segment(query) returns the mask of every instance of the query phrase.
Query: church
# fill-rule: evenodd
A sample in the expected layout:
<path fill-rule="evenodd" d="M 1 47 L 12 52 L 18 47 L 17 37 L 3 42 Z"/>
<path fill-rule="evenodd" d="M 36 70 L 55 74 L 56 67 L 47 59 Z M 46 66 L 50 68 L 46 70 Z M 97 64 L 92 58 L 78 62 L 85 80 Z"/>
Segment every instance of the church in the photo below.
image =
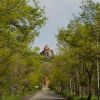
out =
<path fill-rule="evenodd" d="M 53 50 L 49 48 L 49 46 L 47 44 L 44 46 L 44 49 L 42 50 L 42 52 L 40 52 L 40 54 L 47 58 L 46 59 L 50 60 L 49 59 L 52 59 L 54 57 L 54 53 Z M 48 75 L 45 74 L 43 79 L 43 84 L 42 84 L 43 86 L 42 86 L 42 90 L 49 90 L 50 80 L 48 79 Z M 48 62 L 44 62 L 44 64 L 46 68 L 45 69 L 47 69 L 47 65 L 45 65 L 45 64 L 47 64 Z M 46 71 L 46 70 L 45 71 Z"/>
<path fill-rule="evenodd" d="M 46 44 L 43 51 L 39 53 L 44 56 L 48 59 L 51 59 L 54 55 L 54 53 L 52 49 L 51 50 L 47 44 Z"/>

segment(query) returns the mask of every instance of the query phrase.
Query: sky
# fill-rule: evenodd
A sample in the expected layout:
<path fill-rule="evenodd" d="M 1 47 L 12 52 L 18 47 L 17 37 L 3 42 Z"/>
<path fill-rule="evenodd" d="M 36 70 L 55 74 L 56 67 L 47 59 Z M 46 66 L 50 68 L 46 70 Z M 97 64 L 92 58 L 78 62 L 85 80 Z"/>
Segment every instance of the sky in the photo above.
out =
<path fill-rule="evenodd" d="M 80 7 L 82 0 L 39 0 L 41 6 L 44 7 L 45 7 L 45 14 L 48 20 L 47 21 L 46 25 L 41 28 L 40 31 L 39 37 L 36 38 L 34 42 L 33 47 L 39 47 L 41 52 L 42 48 L 43 49 L 46 44 L 52 49 L 55 51 L 57 50 L 57 48 L 56 43 L 57 45 L 56 34 L 57 34 L 59 29 L 62 27 L 66 27 L 70 21 L 71 20 L 73 19 L 73 14 L 75 14 L 77 16 L 80 10 Z M 93 0 L 96 1 L 100 1 L 100 0 Z"/>

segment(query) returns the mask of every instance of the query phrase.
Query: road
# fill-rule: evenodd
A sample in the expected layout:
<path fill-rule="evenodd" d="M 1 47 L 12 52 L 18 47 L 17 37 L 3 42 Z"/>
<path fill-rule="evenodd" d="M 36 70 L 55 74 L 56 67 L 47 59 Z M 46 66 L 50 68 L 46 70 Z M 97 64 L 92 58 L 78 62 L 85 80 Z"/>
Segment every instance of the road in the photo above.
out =
<path fill-rule="evenodd" d="M 27 97 L 22 100 L 66 100 L 64 98 L 59 95 L 58 96 L 55 92 L 48 90 L 49 91 L 44 91 L 42 90 L 38 92 L 33 96 Z"/>
<path fill-rule="evenodd" d="M 30 99 L 31 100 L 64 100 L 64 98 L 58 95 L 54 92 L 49 90 L 50 91 L 41 91 L 39 92 Z"/>

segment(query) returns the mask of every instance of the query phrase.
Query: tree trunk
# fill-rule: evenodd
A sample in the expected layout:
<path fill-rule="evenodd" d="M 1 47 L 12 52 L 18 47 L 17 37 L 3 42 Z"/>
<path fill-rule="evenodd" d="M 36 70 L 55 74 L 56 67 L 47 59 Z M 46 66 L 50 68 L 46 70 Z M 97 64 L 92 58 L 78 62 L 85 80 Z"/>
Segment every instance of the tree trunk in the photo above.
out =
<path fill-rule="evenodd" d="M 89 79 L 88 92 L 88 99 L 86 100 L 91 100 L 91 95 L 92 97 L 91 90 L 91 74 L 89 75 Z"/>
<path fill-rule="evenodd" d="M 70 93 L 72 96 L 72 79 L 70 77 Z"/>
<path fill-rule="evenodd" d="M 57 92 L 60 93 L 61 91 L 61 85 L 59 81 L 57 84 Z"/>

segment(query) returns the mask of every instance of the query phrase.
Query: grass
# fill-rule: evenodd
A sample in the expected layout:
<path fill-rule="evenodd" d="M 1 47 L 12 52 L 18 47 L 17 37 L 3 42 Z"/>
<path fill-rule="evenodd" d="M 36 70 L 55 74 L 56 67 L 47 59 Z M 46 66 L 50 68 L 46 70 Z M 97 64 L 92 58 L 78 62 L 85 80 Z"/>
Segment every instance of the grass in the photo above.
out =
<path fill-rule="evenodd" d="M 12 95 L 6 96 L 1 98 L 3 99 L 0 99 L 1 100 L 20 100 L 24 97 L 30 95 L 34 95 L 32 94 L 36 93 L 36 91 L 32 92 L 31 92 L 20 95 Z"/>
<path fill-rule="evenodd" d="M 79 96 L 74 96 L 70 94 L 69 94 L 65 91 L 64 91 L 60 94 L 65 97 L 69 100 L 87 100 L 87 98 L 88 96 L 83 97 L 83 98 Z M 97 96 L 93 95 L 91 98 L 91 100 L 98 100 Z"/>
<path fill-rule="evenodd" d="M 87 100 L 87 97 L 83 97 L 82 99 L 82 97 L 74 96 L 69 96 L 70 100 Z M 96 96 L 92 96 L 91 100 L 98 100 Z"/>
<path fill-rule="evenodd" d="M 89 96 L 82 97 L 78 96 L 74 96 L 70 94 L 69 95 L 66 91 L 60 94 L 65 97 L 69 100 L 87 100 L 87 97 Z M 91 100 L 98 100 L 97 96 L 93 96 L 92 95 Z"/>
<path fill-rule="evenodd" d="M 0 100 L 21 100 L 21 97 L 23 96 L 17 95 L 15 96 L 10 96 L 4 97 Z"/>

